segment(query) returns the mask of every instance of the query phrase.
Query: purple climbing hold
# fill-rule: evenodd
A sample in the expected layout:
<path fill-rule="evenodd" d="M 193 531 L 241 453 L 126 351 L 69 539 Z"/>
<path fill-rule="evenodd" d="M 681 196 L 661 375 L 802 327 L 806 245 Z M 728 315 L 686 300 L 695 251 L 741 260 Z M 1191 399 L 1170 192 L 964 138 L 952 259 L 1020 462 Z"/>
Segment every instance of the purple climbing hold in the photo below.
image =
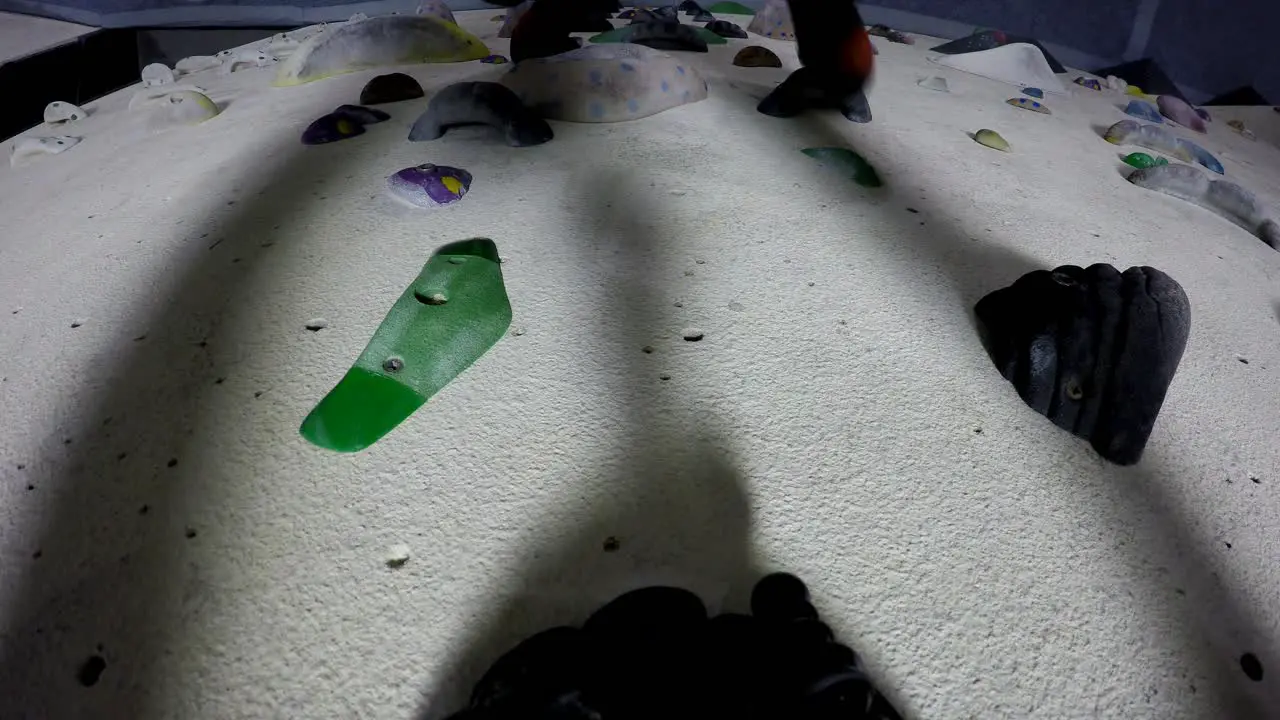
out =
<path fill-rule="evenodd" d="M 1209 112 L 1202 108 L 1194 108 L 1197 115 L 1201 117 L 1204 121 L 1209 122 L 1213 121 Z"/>
<path fill-rule="evenodd" d="M 465 170 L 452 167 L 434 165 L 430 163 L 403 169 L 388 178 L 388 186 L 392 195 L 416 206 L 429 208 L 451 204 L 458 201 L 468 192 L 473 176 Z"/>
<path fill-rule="evenodd" d="M 505 56 L 498 54 L 491 54 L 481 59 L 479 62 L 489 64 L 505 64 L 510 61 Z"/>
<path fill-rule="evenodd" d="M 338 107 L 331 114 L 341 119 L 345 119 L 363 125 L 376 124 L 390 119 L 390 115 L 383 111 L 357 105 L 346 104 Z"/>
<path fill-rule="evenodd" d="M 1102 91 L 1102 84 L 1097 79 L 1080 76 L 1073 81 L 1074 83 L 1095 91 Z"/>
<path fill-rule="evenodd" d="M 360 135 L 365 132 L 363 124 L 346 117 L 335 114 L 329 114 L 319 118 L 311 123 L 303 132 L 301 140 L 304 145 L 317 145 L 335 142 Z"/>
<path fill-rule="evenodd" d="M 1207 133 L 1207 127 L 1203 118 L 1188 104 L 1179 98 L 1172 95 L 1160 95 L 1157 99 L 1157 104 L 1162 115 L 1178 124 L 1200 133 Z"/>

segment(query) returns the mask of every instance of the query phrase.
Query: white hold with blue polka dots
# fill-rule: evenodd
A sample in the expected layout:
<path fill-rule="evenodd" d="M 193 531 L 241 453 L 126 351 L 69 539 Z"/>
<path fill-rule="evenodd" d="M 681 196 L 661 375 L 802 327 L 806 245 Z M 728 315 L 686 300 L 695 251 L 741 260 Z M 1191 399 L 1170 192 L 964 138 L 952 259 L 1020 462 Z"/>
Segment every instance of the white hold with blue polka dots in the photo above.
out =
<path fill-rule="evenodd" d="M 641 45 L 619 43 L 592 45 L 551 57 L 525 60 L 517 64 L 500 82 L 517 94 L 524 104 L 549 119 L 573 122 L 596 123 L 618 122 L 646 117 L 685 104 L 699 101 L 708 97 L 707 83 L 696 70 L 673 56 Z"/>
<path fill-rule="evenodd" d="M 795 31 L 787 0 L 767 0 L 765 4 L 753 17 L 747 28 L 748 31 L 768 38 L 795 41 Z"/>

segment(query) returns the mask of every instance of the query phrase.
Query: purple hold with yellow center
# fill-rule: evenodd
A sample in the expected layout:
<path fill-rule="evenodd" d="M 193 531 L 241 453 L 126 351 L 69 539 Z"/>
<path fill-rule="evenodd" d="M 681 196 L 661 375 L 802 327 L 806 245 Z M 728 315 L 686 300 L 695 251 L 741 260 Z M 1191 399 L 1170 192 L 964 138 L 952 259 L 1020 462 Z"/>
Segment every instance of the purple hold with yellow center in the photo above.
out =
<path fill-rule="evenodd" d="M 388 187 L 393 196 L 419 207 L 430 208 L 451 204 L 458 201 L 468 192 L 473 176 L 463 169 L 426 163 L 422 165 L 403 169 L 388 178 Z"/>
<path fill-rule="evenodd" d="M 491 64 L 506 64 L 510 62 L 505 56 L 498 54 L 492 54 L 480 59 L 480 63 Z"/>
<path fill-rule="evenodd" d="M 319 145 L 338 141 L 363 134 L 365 130 L 363 125 L 349 118 L 336 114 L 331 114 L 320 117 L 310 124 L 304 131 L 301 140 L 304 145 Z"/>

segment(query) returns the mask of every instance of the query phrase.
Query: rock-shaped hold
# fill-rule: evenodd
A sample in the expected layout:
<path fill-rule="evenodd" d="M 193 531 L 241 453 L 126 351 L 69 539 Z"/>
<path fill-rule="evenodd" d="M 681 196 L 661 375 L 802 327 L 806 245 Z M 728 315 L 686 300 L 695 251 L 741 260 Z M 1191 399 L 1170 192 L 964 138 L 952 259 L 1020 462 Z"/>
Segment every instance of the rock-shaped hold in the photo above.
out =
<path fill-rule="evenodd" d="M 1181 357 L 1190 331 L 1190 304 L 1180 285 L 1163 272 L 1149 267 L 1131 267 L 1122 274 L 1110 265 L 1096 264 L 1084 269 L 1071 265 L 1028 273 L 1011 286 L 989 294 L 977 303 L 975 311 L 988 351 L 997 368 L 1030 407 L 1060 427 L 1089 441 L 1103 459 L 1128 466 L 1140 460 Z"/>
<path fill-rule="evenodd" d="M 1271 219 L 1262 203 L 1250 192 L 1237 184 L 1224 180 L 1214 180 L 1192 166 L 1170 164 L 1140 169 L 1130 174 L 1129 181 L 1138 186 L 1182 199 L 1210 210 L 1254 234 L 1271 247 L 1280 250 L 1280 225 Z"/>
<path fill-rule="evenodd" d="M 1160 114 L 1178 124 L 1200 133 L 1207 133 L 1207 127 L 1204 119 L 1198 115 L 1192 107 L 1178 97 L 1170 95 L 1161 95 L 1156 99 Z"/>
<path fill-rule="evenodd" d="M 539 115 L 528 109 L 510 89 L 500 84 L 491 82 L 463 82 L 450 85 L 433 96 L 424 112 L 415 122 L 409 134 L 409 141 L 429 141 L 442 137 L 448 128 L 466 125 L 486 125 L 501 131 L 508 145 L 515 147 L 524 147 L 542 144 L 554 138 L 551 128 Z"/>
<path fill-rule="evenodd" d="M 304 130 L 301 140 L 304 145 L 320 145 L 339 141 L 364 134 L 365 130 L 364 125 L 349 118 L 331 114 L 327 114 L 314 121 Z"/>
<path fill-rule="evenodd" d="M 622 20 L 630 20 L 634 18 L 638 11 L 634 8 L 628 8 L 623 10 L 616 15 L 617 19 Z"/>
<path fill-rule="evenodd" d="M 1093 90 L 1098 91 L 1102 91 L 1102 85 L 1099 80 L 1092 78 L 1086 78 L 1082 76 L 1078 76 L 1073 82 L 1078 85 Z"/>
<path fill-rule="evenodd" d="M 427 15 L 390 15 L 375 17 L 334 28 L 309 38 L 282 64 L 275 82 L 277 86 L 297 85 L 345 73 L 384 66 L 433 62 L 459 62 L 477 60 L 490 53 L 481 40 L 452 23 Z"/>
<path fill-rule="evenodd" d="M 756 13 L 747 27 L 747 31 L 770 38 L 794 41 L 796 38 L 794 25 L 787 0 L 766 0 L 764 6 Z"/>
<path fill-rule="evenodd" d="M 1221 163 L 1209 152 L 1193 142 L 1176 136 L 1167 128 L 1155 125 L 1144 125 L 1134 120 L 1123 120 L 1112 125 L 1104 134 L 1104 139 L 1114 144 L 1131 144 L 1162 152 L 1184 162 L 1196 162 L 1220 174 L 1225 173 Z"/>
<path fill-rule="evenodd" d="M 708 52 L 708 43 L 723 44 L 727 42 L 724 38 L 702 28 L 697 28 L 674 21 L 652 21 L 640 23 L 636 23 L 590 37 L 591 43 L 631 43 L 646 46 L 657 50 L 674 51 Z"/>
<path fill-rule="evenodd" d="M 1043 114 L 1051 114 L 1050 110 L 1037 100 L 1025 97 L 1017 97 L 1006 100 L 1006 103 L 1015 107 Z"/>
<path fill-rule="evenodd" d="M 949 87 L 946 79 L 939 76 L 931 76 L 919 80 L 917 84 L 924 88 L 940 92 L 949 92 Z"/>
<path fill-rule="evenodd" d="M 1039 51 L 1052 74 L 1065 73 L 1066 69 L 1061 64 L 1039 41 L 1033 38 L 1005 33 L 999 30 L 976 29 L 971 35 L 944 43 L 931 48 L 930 51 L 950 55 L 956 55 L 987 51 L 1013 44 L 1024 44 L 1033 46 Z"/>
<path fill-rule="evenodd" d="M 709 12 L 715 14 L 754 15 L 756 11 L 752 8 L 737 2 L 727 1 L 721 1 L 713 4 L 705 9 Z"/>
<path fill-rule="evenodd" d="M 62 125 L 84 119 L 88 116 L 87 112 L 74 104 L 62 101 L 55 101 L 48 104 L 45 109 L 43 115 L 44 122 L 51 125 Z"/>
<path fill-rule="evenodd" d="M 170 92 L 148 105 L 152 112 L 151 120 L 153 127 L 176 125 L 195 125 L 215 117 L 220 111 L 216 103 L 202 93 L 191 90 L 180 90 L 174 92 Z"/>
<path fill-rule="evenodd" d="M 1135 99 L 1128 102 L 1122 110 L 1127 114 L 1140 119 L 1158 124 L 1163 124 L 1164 120 L 1159 110 L 1154 106 L 1144 101 Z"/>
<path fill-rule="evenodd" d="M 742 48 L 735 56 L 732 61 L 733 65 L 743 67 L 765 67 L 782 68 L 782 61 L 773 51 L 761 46 L 752 45 Z"/>
<path fill-rule="evenodd" d="M 416 7 L 416 15 L 424 15 L 434 17 L 446 22 L 456 24 L 456 20 L 454 15 L 448 5 L 441 0 L 425 0 Z"/>
<path fill-rule="evenodd" d="M 400 73 L 392 73 L 374 77 L 365 85 L 360 94 L 359 101 L 361 105 L 375 105 L 396 102 L 424 97 L 423 89 L 416 79 L 406 74 Z"/>
<path fill-rule="evenodd" d="M 853 180 L 859 185 L 866 187 L 881 187 L 883 184 L 874 167 L 860 155 L 853 151 L 846 148 L 833 147 L 803 148 L 803 153 L 819 162 L 822 166 L 835 171 Z"/>
<path fill-rule="evenodd" d="M 498 54 L 492 54 L 480 59 L 480 62 L 486 64 L 506 64 L 510 62 L 505 56 Z"/>
<path fill-rule="evenodd" d="M 468 192 L 473 178 L 468 171 L 458 168 L 428 164 L 403 169 L 388 178 L 388 187 L 393 196 L 419 207 L 432 208 L 457 202 Z"/>
<path fill-rule="evenodd" d="M 1010 153 L 1011 149 L 1007 141 L 995 131 L 988 129 L 980 129 L 974 134 L 973 139 L 980 144 L 998 150 Z"/>
<path fill-rule="evenodd" d="M 175 78 L 173 70 L 163 63 L 152 63 L 145 66 L 142 70 L 140 76 L 144 87 L 155 87 L 175 83 Z"/>
<path fill-rule="evenodd" d="M 883 37 L 894 43 L 911 45 L 914 44 L 914 39 L 907 35 L 880 23 L 872 26 L 867 31 L 869 35 Z"/>
<path fill-rule="evenodd" d="M 712 20 L 705 25 L 706 29 L 722 37 L 729 38 L 739 38 L 744 39 L 748 37 L 747 33 L 740 27 L 734 23 L 724 20 Z"/>
<path fill-rule="evenodd" d="M 10 158 L 11 166 L 21 166 L 36 156 L 58 154 L 63 152 L 79 143 L 82 138 L 70 136 L 53 136 L 49 137 L 25 137 L 14 139 Z"/>
<path fill-rule="evenodd" d="M 701 6 L 701 5 L 693 0 L 683 0 L 677 7 L 678 11 L 688 15 L 695 15 L 702 12 L 706 12 Z"/>
<path fill-rule="evenodd" d="M 701 12 L 691 16 L 691 21 L 697 23 L 708 23 L 716 20 L 715 16 L 708 12 Z"/>
<path fill-rule="evenodd" d="M 1036 46 L 1025 43 L 1011 43 L 987 50 L 940 56 L 930 59 L 933 63 L 1021 87 L 1037 87 L 1050 94 L 1066 94 L 1065 88 L 1053 72 L 1043 53 Z"/>
<path fill-rule="evenodd" d="M 809 67 L 801 67 L 794 72 L 758 104 L 757 112 L 775 117 L 786 118 L 795 116 L 809 109 L 836 109 L 852 122 L 864 123 L 871 122 L 872 116 L 867 99 L 860 87 L 856 89 L 851 87 L 849 78 L 828 75 Z"/>
<path fill-rule="evenodd" d="M 1122 161 L 1131 166 L 1140 169 L 1164 165 L 1168 165 L 1168 160 L 1162 157 L 1153 157 L 1149 154 L 1138 152 L 1134 152 L 1122 157 Z"/>
<path fill-rule="evenodd" d="M 574 122 L 614 122 L 642 118 L 685 104 L 699 101 L 707 97 L 707 83 L 694 68 L 667 54 L 636 44 L 605 44 L 588 46 L 552 57 L 530 59 L 516 64 L 500 81 L 514 92 L 526 106 L 546 118 Z"/>
<path fill-rule="evenodd" d="M 1042 89 L 1035 87 L 1026 87 L 1022 89 L 1022 93 L 1032 98 L 1043 99 L 1044 93 Z"/>

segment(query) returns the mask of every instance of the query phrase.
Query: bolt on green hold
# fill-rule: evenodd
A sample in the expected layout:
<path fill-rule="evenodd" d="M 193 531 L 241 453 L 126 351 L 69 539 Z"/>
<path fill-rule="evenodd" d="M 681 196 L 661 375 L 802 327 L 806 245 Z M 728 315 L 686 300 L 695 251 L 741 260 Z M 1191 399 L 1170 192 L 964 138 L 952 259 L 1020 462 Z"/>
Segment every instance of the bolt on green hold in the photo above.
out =
<path fill-rule="evenodd" d="M 876 171 L 863 157 L 848 149 L 836 147 L 803 148 L 802 153 L 818 161 L 822 166 L 840 173 L 848 177 L 858 184 L 865 187 L 881 187 L 883 184 Z"/>
<path fill-rule="evenodd" d="M 973 135 L 973 139 L 980 144 L 998 150 L 1006 152 L 1012 151 L 1007 141 L 995 131 L 988 129 L 980 129 Z"/>
<path fill-rule="evenodd" d="M 305 418 L 299 430 L 303 437 L 320 447 L 341 452 L 355 452 L 368 447 L 391 431 L 479 358 L 507 332 L 512 316 L 496 246 L 491 240 L 480 238 L 444 245 L 433 254 L 413 283 L 401 294 L 351 369 Z"/>
<path fill-rule="evenodd" d="M 1148 154 L 1140 152 L 1135 152 L 1127 155 L 1122 158 L 1123 162 L 1135 168 L 1143 169 L 1168 164 L 1168 160 L 1163 157 L 1153 157 Z"/>

